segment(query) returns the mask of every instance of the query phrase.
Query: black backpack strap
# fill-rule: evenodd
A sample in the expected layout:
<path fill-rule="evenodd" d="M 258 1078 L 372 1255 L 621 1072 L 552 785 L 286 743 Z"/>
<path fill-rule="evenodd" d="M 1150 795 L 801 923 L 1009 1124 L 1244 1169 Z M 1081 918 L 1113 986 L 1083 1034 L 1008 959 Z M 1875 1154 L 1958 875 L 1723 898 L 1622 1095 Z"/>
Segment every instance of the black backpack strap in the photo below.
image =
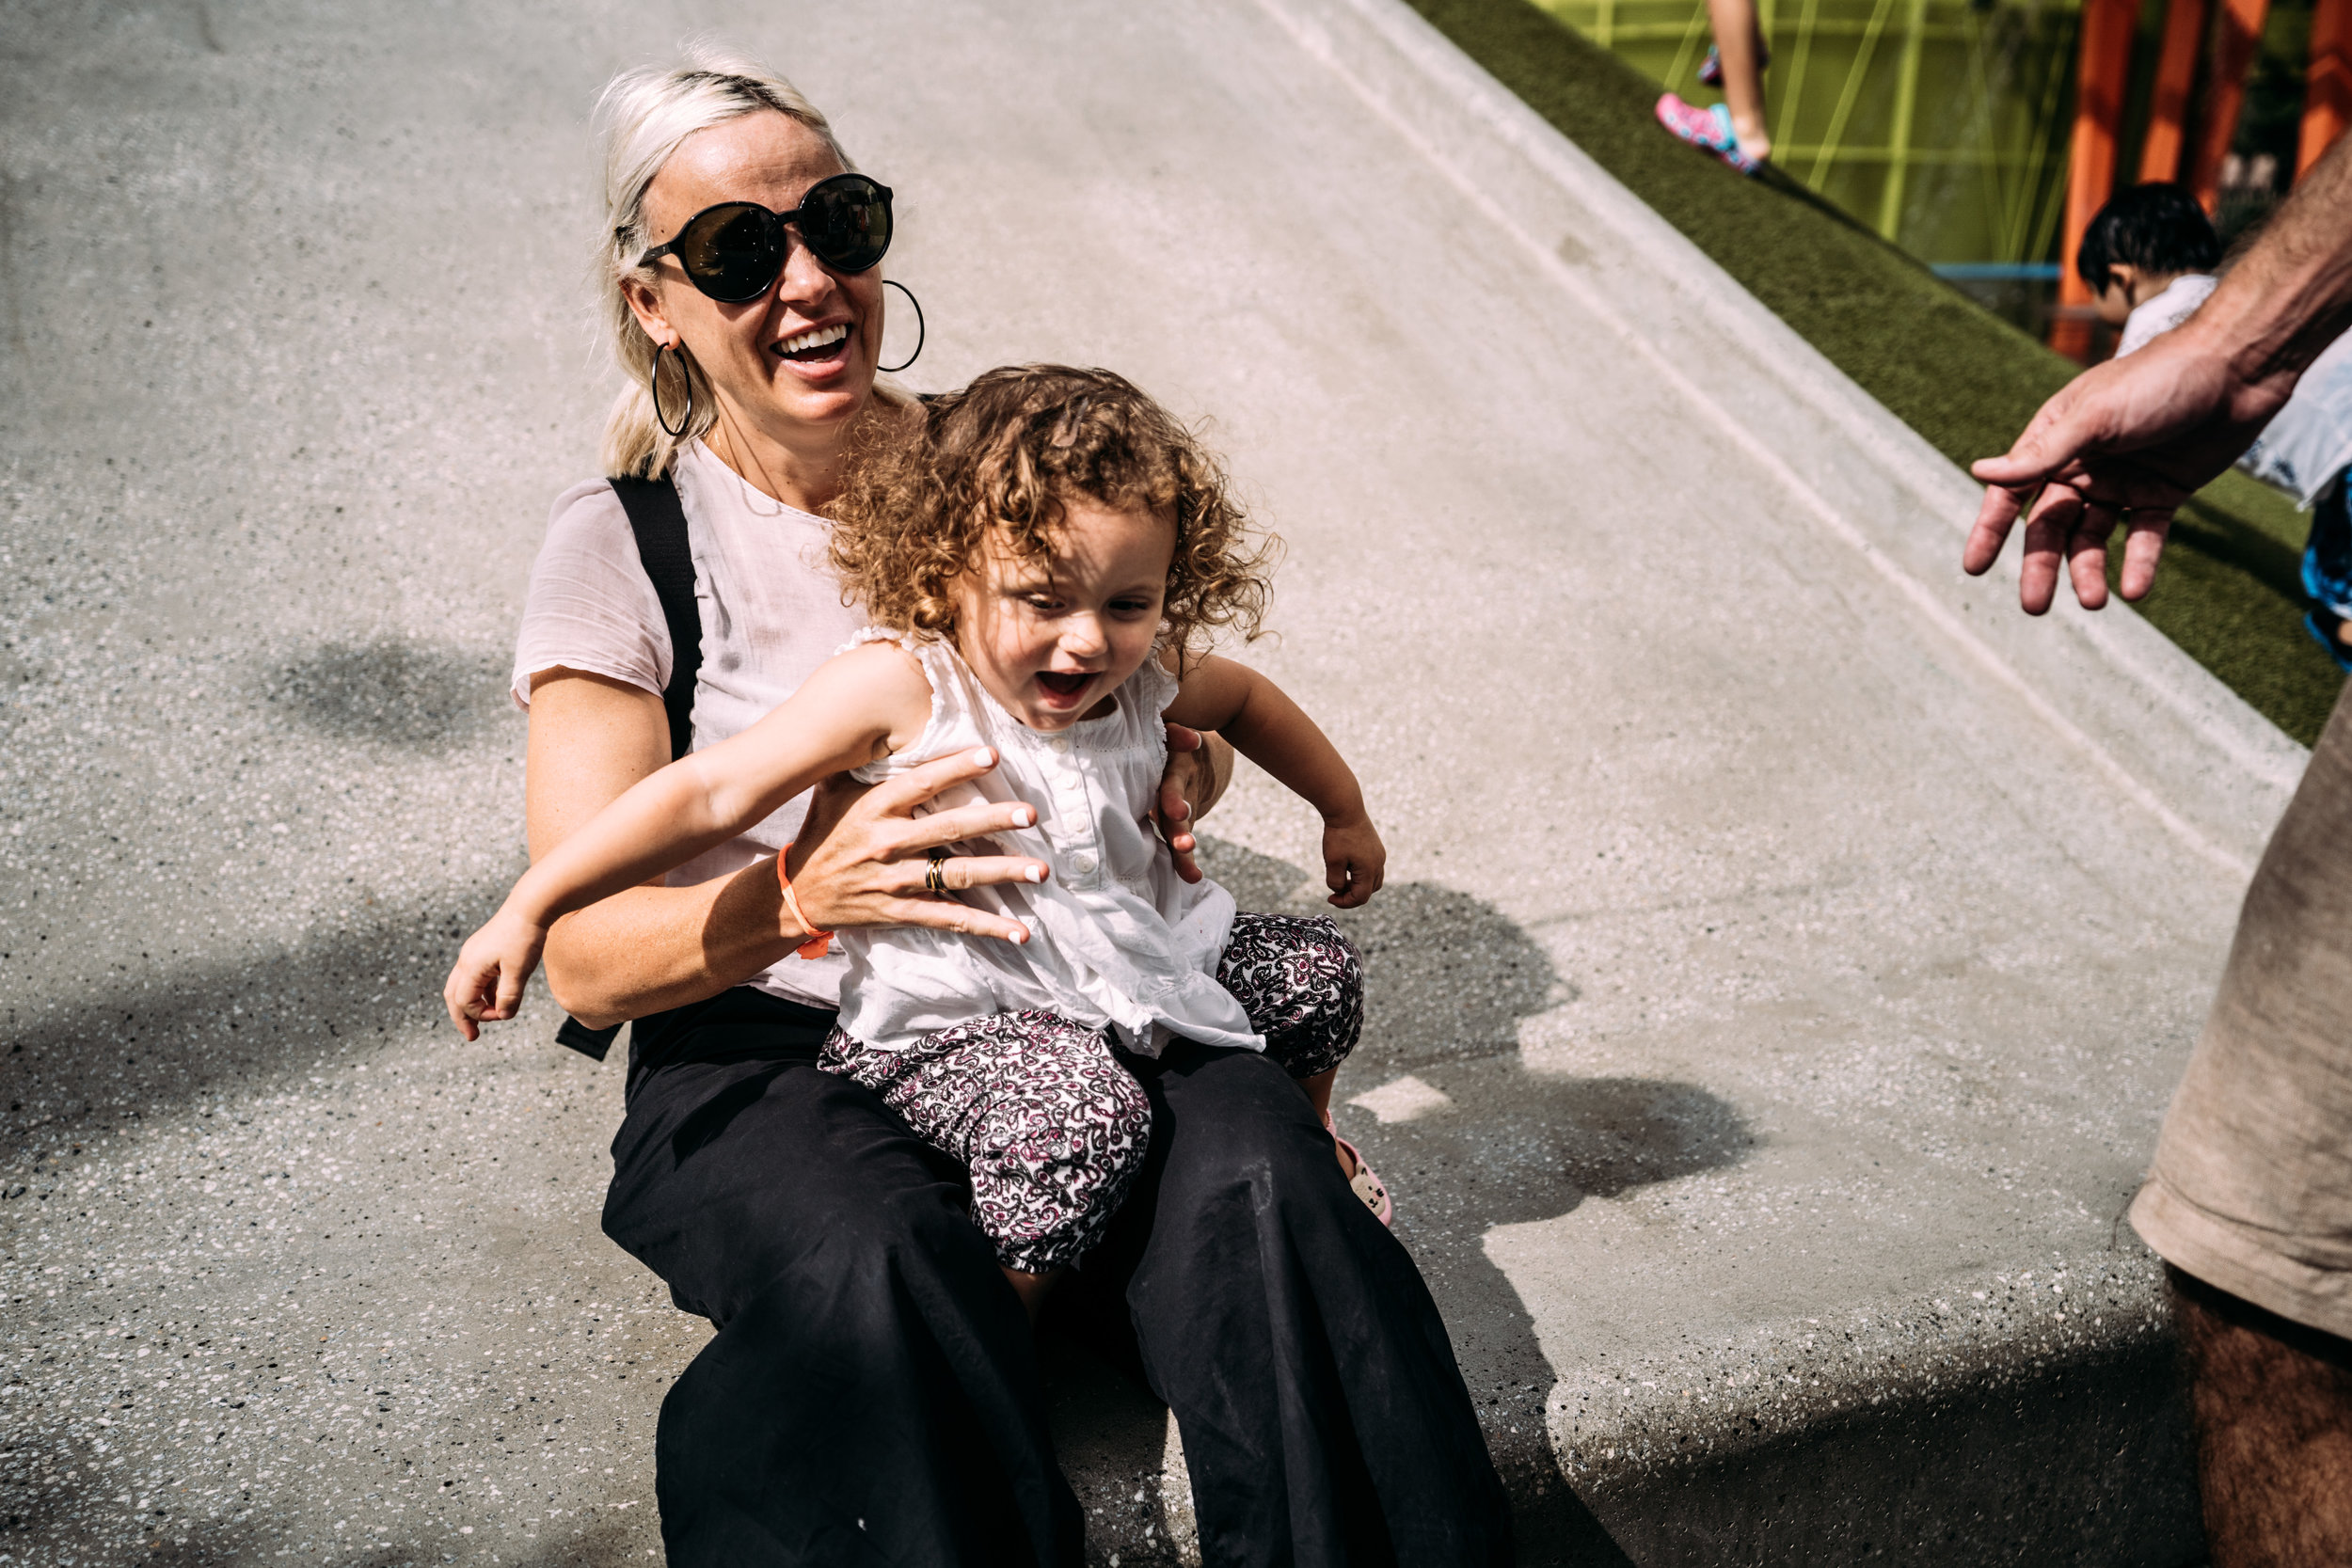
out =
<path fill-rule="evenodd" d="M 700 623 L 688 527 L 675 483 L 665 480 L 615 479 L 611 482 L 629 518 L 643 567 L 656 590 L 670 638 L 674 666 L 662 697 L 669 722 L 673 761 L 691 750 L 692 707 L 702 654 Z"/>
<path fill-rule="evenodd" d="M 702 654 L 701 627 L 687 522 L 674 481 L 616 478 L 609 481 L 628 515 L 644 572 L 656 590 L 670 638 L 673 668 L 662 696 L 668 721 L 673 761 L 691 750 L 693 703 Z M 557 1034 L 558 1042 L 600 1061 L 606 1056 L 620 1026 L 594 1030 L 568 1016 Z"/>

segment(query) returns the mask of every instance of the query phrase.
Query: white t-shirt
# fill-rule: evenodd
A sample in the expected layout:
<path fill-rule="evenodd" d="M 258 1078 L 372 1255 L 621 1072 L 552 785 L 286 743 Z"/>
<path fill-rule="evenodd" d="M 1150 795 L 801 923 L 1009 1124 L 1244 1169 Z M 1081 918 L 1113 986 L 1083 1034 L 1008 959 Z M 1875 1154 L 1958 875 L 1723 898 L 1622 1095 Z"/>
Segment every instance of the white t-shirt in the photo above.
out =
<path fill-rule="evenodd" d="M 861 781 L 876 784 L 939 757 L 988 746 L 999 752 L 1000 766 L 980 780 L 943 792 L 930 810 L 1022 800 L 1037 809 L 1036 825 L 954 847 L 960 854 L 1035 856 L 1052 866 L 1047 881 L 974 889 L 961 900 L 1021 922 L 1032 934 L 1023 945 L 919 927 L 842 931 L 839 941 L 852 966 L 842 998 L 841 1028 L 871 1048 L 901 1051 L 927 1034 L 998 1012 L 1046 1010 L 1091 1026 L 1114 1027 L 1126 1048 L 1155 1056 L 1169 1035 L 1229 1048 L 1263 1049 L 1242 1005 L 1214 978 L 1235 916 L 1233 896 L 1215 881 L 1184 882 L 1147 818 L 1167 760 L 1164 712 L 1178 683 L 1153 659 L 1117 689 L 1113 712 L 1048 735 L 1025 727 L 991 697 L 954 648 L 925 641 L 911 648 L 931 688 L 931 715 L 923 733 L 899 752 L 853 770 Z M 870 628 L 859 640 L 906 641 Z"/>
<path fill-rule="evenodd" d="M 824 562 L 829 523 L 759 493 L 698 442 L 681 452 L 673 469 L 689 531 L 702 633 L 702 654 L 693 705 L 693 749 L 700 750 L 737 734 L 780 705 L 865 624 L 863 614 L 842 604 L 839 585 Z M 673 652 L 658 595 L 641 562 L 626 512 L 607 480 L 577 484 L 559 497 L 532 574 L 515 660 L 512 693 L 527 709 L 532 676 L 557 666 L 602 675 L 660 696 L 670 677 Z M 790 842 L 806 812 L 806 796 L 794 799 L 755 830 L 668 874 L 667 884 L 680 887 L 731 875 Z M 747 983 L 788 1000 L 827 1008 L 836 1006 L 847 961 L 837 953 L 817 960 L 789 957 Z"/>
<path fill-rule="evenodd" d="M 2217 285 L 2217 277 L 2212 274 L 2189 273 L 2176 277 L 2167 288 L 2136 308 L 2129 313 L 2113 355 L 2118 360 L 2142 348 L 2154 338 L 2180 325 L 2201 306 Z"/>

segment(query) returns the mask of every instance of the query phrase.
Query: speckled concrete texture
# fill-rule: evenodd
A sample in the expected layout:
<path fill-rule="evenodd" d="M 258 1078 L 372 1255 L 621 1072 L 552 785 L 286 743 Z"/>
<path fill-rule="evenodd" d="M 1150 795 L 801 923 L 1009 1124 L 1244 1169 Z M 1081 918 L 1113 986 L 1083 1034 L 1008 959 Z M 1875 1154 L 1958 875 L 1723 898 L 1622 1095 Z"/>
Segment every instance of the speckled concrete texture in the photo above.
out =
<path fill-rule="evenodd" d="M 619 6 L 11 3 L 0 32 L 0 1561 L 615 1564 L 657 1556 L 649 1452 L 660 1395 L 707 1333 L 596 1230 L 620 1075 L 554 1048 L 546 1003 L 472 1049 L 436 1023 L 436 988 L 457 939 L 519 866 L 520 721 L 502 700 L 504 657 L 548 499 L 589 470 L 609 382 L 586 337 L 587 105 L 607 74 L 715 29 L 795 75 L 902 201 L 893 269 L 930 312 L 918 388 L 1016 358 L 1113 364 L 1208 426 L 1288 550 L 1274 638 L 1251 648 L 1356 757 L 1393 854 L 1389 891 L 1351 921 L 1372 976 L 1368 1037 L 1342 1082 L 1342 1126 L 1388 1177 L 1520 1506 L 1528 1561 L 2182 1563 L 2197 1549 L 2153 1262 L 2119 1220 L 2219 965 L 2238 892 L 2298 757 L 2132 617 L 2017 619 L 2007 584 L 1956 577 L 1965 483 L 1397 8 L 1372 0 Z M 1164 1412 L 1080 1349 L 1053 1351 L 1057 1423 L 1101 1562 L 1197 1556 Z M 1252 776 L 1212 821 L 1214 869 L 1257 908 L 1311 904 L 1311 816 Z"/>

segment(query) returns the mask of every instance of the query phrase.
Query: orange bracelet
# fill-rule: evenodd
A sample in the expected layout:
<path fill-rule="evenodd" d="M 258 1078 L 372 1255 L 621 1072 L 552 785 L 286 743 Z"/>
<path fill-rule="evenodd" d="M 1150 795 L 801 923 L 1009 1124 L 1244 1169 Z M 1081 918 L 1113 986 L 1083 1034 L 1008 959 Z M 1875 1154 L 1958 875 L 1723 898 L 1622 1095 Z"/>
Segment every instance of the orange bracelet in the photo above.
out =
<path fill-rule="evenodd" d="M 785 904 L 796 921 L 802 925 L 809 936 L 795 948 L 796 955 L 803 959 L 812 959 L 827 957 L 835 932 L 818 928 L 802 911 L 787 873 L 787 863 L 792 845 L 788 843 L 776 857 L 777 877 Z"/>

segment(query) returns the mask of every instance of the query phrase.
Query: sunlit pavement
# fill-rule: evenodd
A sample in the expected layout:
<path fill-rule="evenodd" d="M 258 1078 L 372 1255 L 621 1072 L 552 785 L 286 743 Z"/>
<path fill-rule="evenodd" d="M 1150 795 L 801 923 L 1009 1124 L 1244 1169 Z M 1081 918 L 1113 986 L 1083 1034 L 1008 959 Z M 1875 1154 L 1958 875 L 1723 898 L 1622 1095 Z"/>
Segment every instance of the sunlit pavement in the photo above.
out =
<path fill-rule="evenodd" d="M 435 1020 L 453 942 L 519 866 L 520 721 L 502 698 L 505 654 L 548 500 L 588 471 L 610 385 L 588 341 L 589 102 L 608 73 L 715 28 L 793 74 L 902 203 L 892 273 L 922 295 L 931 337 L 911 383 L 942 388 L 1007 359 L 1109 363 L 1209 426 L 1288 550 L 1274 640 L 1253 649 L 1355 757 L 1393 854 L 1389 893 L 1355 921 L 1375 994 L 1341 1123 L 1388 1178 L 1522 1510 L 1529 1561 L 1608 1536 L 1637 1561 L 1835 1561 L 1936 1547 L 1936 1560 L 2177 1561 L 2194 1536 L 2150 1259 L 2119 1221 L 2219 964 L 2236 897 L 2297 754 L 2140 625 L 2016 618 L 2004 581 L 1964 585 L 1952 568 L 1967 487 L 1576 157 L 1496 101 L 1403 11 L 1368 0 L 777 7 L 18 6 L 0 95 L 5 530 L 0 535 L 0 995 L 7 1100 L 0 1196 L 0 1562 L 622 1562 L 657 1553 L 649 1454 L 659 1398 L 707 1332 L 596 1230 L 621 1075 L 555 1048 L 548 1006 L 469 1048 Z M 1102 1559 L 1181 1558 L 1186 1514 L 1157 1408 L 1082 1355 L 1056 1349 L 1057 1416 Z M 1311 815 L 1253 777 L 1213 819 L 1215 869 L 1259 908 L 1311 896 Z"/>

